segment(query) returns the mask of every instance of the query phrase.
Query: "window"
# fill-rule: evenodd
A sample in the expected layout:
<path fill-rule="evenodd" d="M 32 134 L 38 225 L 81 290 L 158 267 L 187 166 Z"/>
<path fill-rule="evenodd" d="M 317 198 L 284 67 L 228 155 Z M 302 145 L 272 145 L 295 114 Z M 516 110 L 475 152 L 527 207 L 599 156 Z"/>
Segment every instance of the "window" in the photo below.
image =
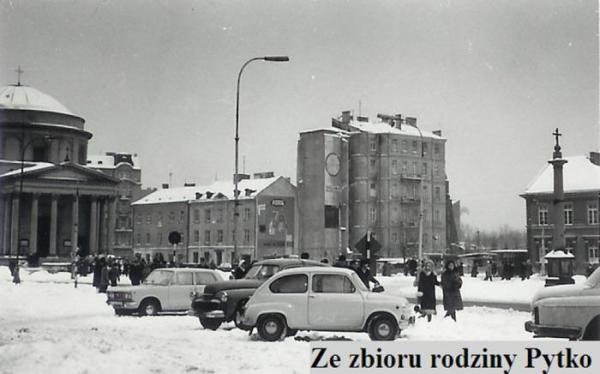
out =
<path fill-rule="evenodd" d="M 435 187 L 435 200 L 440 200 L 441 194 L 440 187 Z"/>
<path fill-rule="evenodd" d="M 246 244 L 250 242 L 250 231 L 249 229 L 245 229 L 244 232 L 244 243 L 246 243 Z"/>
<path fill-rule="evenodd" d="M 376 161 L 375 159 L 371 159 L 370 162 L 370 167 L 372 173 L 376 167 Z"/>
<path fill-rule="evenodd" d="M 194 221 L 194 223 L 199 223 L 200 219 L 200 210 L 198 209 L 194 209 L 193 217 Z"/>
<path fill-rule="evenodd" d="M 539 225 L 548 225 L 548 208 L 545 206 L 540 206 L 542 207 L 538 207 L 538 221 Z"/>
<path fill-rule="evenodd" d="M 418 143 L 415 139 L 413 142 L 412 140 L 412 151 L 415 155 L 417 153 L 418 149 Z"/>
<path fill-rule="evenodd" d="M 371 140 L 370 143 L 370 150 L 371 152 L 375 152 L 376 150 L 376 144 L 375 140 Z"/>
<path fill-rule="evenodd" d="M 204 234 L 204 240 L 205 244 L 210 244 L 211 241 L 210 236 L 210 230 L 206 230 Z"/>
<path fill-rule="evenodd" d="M 194 263 L 198 263 L 199 261 L 199 253 L 197 252 L 193 252 L 193 261 Z"/>
<path fill-rule="evenodd" d="M 223 209 L 218 209 L 217 212 L 217 222 L 222 222 L 224 217 L 223 213 L 224 215 Z"/>
<path fill-rule="evenodd" d="M 208 273 L 204 272 L 194 272 L 195 284 L 198 285 L 206 285 L 215 282 L 216 280 L 213 274 Z M 195 252 L 196 256 L 197 258 L 197 252 Z"/>
<path fill-rule="evenodd" d="M 231 235 L 232 233 L 232 241 L 235 241 L 236 239 L 236 230 L 234 230 L 236 229 L 232 230 Z"/>
<path fill-rule="evenodd" d="M 181 210 L 180 212 L 179 219 L 179 223 L 181 223 L 185 222 L 185 211 Z"/>
<path fill-rule="evenodd" d="M 435 209 L 435 222 L 437 223 L 441 222 L 441 220 L 440 211 L 437 209 Z"/>
<path fill-rule="evenodd" d="M 392 174 L 396 175 L 398 172 L 398 164 L 397 160 L 392 160 Z"/>
<path fill-rule="evenodd" d="M 588 224 L 592 225 L 597 224 L 599 223 L 598 214 L 598 207 L 597 203 L 590 203 L 587 208 L 588 220 Z"/>
<path fill-rule="evenodd" d="M 590 263 L 599 263 L 600 261 L 600 257 L 599 248 L 596 246 L 591 246 L 589 247 L 588 248 L 588 259 Z"/>
<path fill-rule="evenodd" d="M 423 163 L 422 168 L 422 175 L 427 175 L 428 171 L 428 165 L 427 163 Z"/>
<path fill-rule="evenodd" d="M 211 211 L 210 209 L 206 209 L 205 212 L 205 222 L 207 223 L 211 223 Z"/>
<path fill-rule="evenodd" d="M 325 205 L 324 210 L 324 216 L 325 228 L 338 228 L 339 226 L 339 214 L 338 207 L 330 205 Z"/>
<path fill-rule="evenodd" d="M 222 243 L 223 241 L 223 230 L 218 230 L 217 233 L 217 243 Z"/>
<path fill-rule="evenodd" d="M 394 182 L 395 183 L 392 183 L 391 193 L 390 194 L 391 198 L 398 198 L 399 189 L 398 187 L 398 183 Z"/>
<path fill-rule="evenodd" d="M 175 213 L 174 211 L 170 211 L 169 214 L 168 222 L 171 224 L 175 222 Z"/>
<path fill-rule="evenodd" d="M 308 286 L 308 279 L 307 275 L 303 274 L 294 274 L 296 275 L 291 275 L 280 278 L 273 282 L 269 287 L 272 293 L 303 293 L 307 292 Z"/>
<path fill-rule="evenodd" d="M 407 161 L 402 161 L 402 174 L 406 174 L 407 172 L 407 168 L 408 166 Z"/>
<path fill-rule="evenodd" d="M 152 222 L 152 218 L 151 214 L 147 214 L 146 220 L 146 224 L 151 224 Z"/>
<path fill-rule="evenodd" d="M 392 142 L 392 152 L 398 152 L 398 141 L 397 139 L 393 139 Z"/>
<path fill-rule="evenodd" d="M 200 235 L 199 230 L 194 230 L 194 243 L 199 243 L 200 239 Z"/>
<path fill-rule="evenodd" d="M 342 275 L 334 275 L 325 274 L 321 275 L 313 275 L 312 291 L 316 293 L 354 293 L 356 289 L 355 288 L 350 280 L 346 276 Z"/>
<path fill-rule="evenodd" d="M 573 206 L 571 203 L 568 203 L 564 204 L 564 215 L 565 225 L 572 225 L 573 223 Z"/>
<path fill-rule="evenodd" d="M 434 154 L 436 154 L 436 155 L 440 153 L 440 148 L 439 144 L 435 143 L 434 146 Z"/>
<path fill-rule="evenodd" d="M 428 143 L 423 142 L 422 145 L 422 151 L 424 157 L 427 154 L 428 150 Z"/>
<path fill-rule="evenodd" d="M 375 183 L 371 183 L 369 193 L 370 193 L 370 197 L 376 197 L 377 195 L 377 185 Z"/>
<path fill-rule="evenodd" d="M 402 152 L 405 153 L 408 151 L 408 144 L 407 140 L 402 140 L 401 144 Z"/>
<path fill-rule="evenodd" d="M 415 177 L 416 176 L 419 174 L 418 171 L 418 164 L 415 160 L 412 164 L 412 173 Z"/>
<path fill-rule="evenodd" d="M 140 225 L 141 223 L 142 225 L 142 220 L 143 220 L 142 216 L 143 215 L 138 213 L 136 216 L 136 224 Z"/>
<path fill-rule="evenodd" d="M 245 221 L 249 221 L 250 219 L 251 212 L 250 208 L 246 207 L 247 208 L 244 208 L 243 216 L 243 220 Z"/>
<path fill-rule="evenodd" d="M 139 246 L 141 245 L 141 235 L 139 232 L 136 236 L 136 245 Z"/>
<path fill-rule="evenodd" d="M 180 285 L 193 285 L 193 277 L 191 272 L 178 272 L 176 273 L 175 274 L 175 284 Z"/>
<path fill-rule="evenodd" d="M 370 223 L 375 223 L 377 220 L 377 211 L 375 207 L 370 207 L 369 209 L 369 213 Z"/>
<path fill-rule="evenodd" d="M 163 219 L 162 213 L 160 210 L 157 214 L 157 227 L 162 227 L 162 223 Z"/>
<path fill-rule="evenodd" d="M 158 233 L 157 234 L 157 241 L 158 245 L 162 245 L 162 233 L 160 232 Z"/>
<path fill-rule="evenodd" d="M 398 243 L 398 236 L 397 232 L 392 232 L 392 242 L 396 243 L 397 241 Z"/>
<path fill-rule="evenodd" d="M 437 164 L 435 164 L 434 167 L 434 175 L 437 177 L 441 176 L 440 175 L 440 166 Z"/>
<path fill-rule="evenodd" d="M 150 245 L 151 241 L 151 235 L 150 233 L 146 233 L 146 245 Z"/>

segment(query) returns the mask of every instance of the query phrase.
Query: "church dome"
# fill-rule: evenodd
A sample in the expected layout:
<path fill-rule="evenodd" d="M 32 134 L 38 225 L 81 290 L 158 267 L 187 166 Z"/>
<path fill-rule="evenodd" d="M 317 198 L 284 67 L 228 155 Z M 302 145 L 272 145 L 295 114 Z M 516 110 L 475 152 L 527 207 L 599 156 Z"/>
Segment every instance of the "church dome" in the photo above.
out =
<path fill-rule="evenodd" d="M 54 98 L 32 87 L 19 85 L 10 85 L 8 86 L 0 87 L 0 109 L 27 110 L 52 112 L 70 115 L 76 115 Z"/>

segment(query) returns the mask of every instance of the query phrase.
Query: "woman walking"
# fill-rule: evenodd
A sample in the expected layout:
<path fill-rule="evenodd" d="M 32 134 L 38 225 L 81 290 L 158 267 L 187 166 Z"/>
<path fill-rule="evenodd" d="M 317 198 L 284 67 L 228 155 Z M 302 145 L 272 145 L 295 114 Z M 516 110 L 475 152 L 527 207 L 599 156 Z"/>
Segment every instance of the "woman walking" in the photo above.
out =
<path fill-rule="evenodd" d="M 463 304 L 460 289 L 462 285 L 462 280 L 456 270 L 454 261 L 451 260 L 446 263 L 445 270 L 442 274 L 441 279 L 441 284 L 443 292 L 443 302 L 446 313 L 444 317 L 450 316 L 456 322 L 456 310 L 463 310 Z"/>
<path fill-rule="evenodd" d="M 439 284 L 437 276 L 433 270 L 433 263 L 431 260 L 427 260 L 424 265 L 423 269 L 418 276 L 418 290 L 420 297 L 420 312 L 423 316 L 427 316 L 427 321 L 431 323 L 432 315 L 436 314 L 436 307 L 435 286 Z"/>

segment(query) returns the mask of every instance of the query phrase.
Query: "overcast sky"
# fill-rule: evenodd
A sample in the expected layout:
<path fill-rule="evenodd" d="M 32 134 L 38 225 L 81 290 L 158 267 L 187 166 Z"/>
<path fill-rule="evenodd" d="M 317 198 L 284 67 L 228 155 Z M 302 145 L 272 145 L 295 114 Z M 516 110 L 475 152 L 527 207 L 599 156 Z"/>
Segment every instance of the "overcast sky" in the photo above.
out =
<path fill-rule="evenodd" d="M 255 62 L 246 69 L 242 83 L 240 118 L 240 154 L 245 156 L 246 172 L 269 171 L 296 179 L 296 148 L 299 131 L 325 126 L 344 109 L 374 118 L 377 113 L 397 113 L 417 117 L 419 126 L 428 130 L 441 129 L 447 140 L 447 173 L 452 197 L 468 209 L 461 220 L 484 230 L 506 224 L 517 229 L 525 226 L 524 200 L 518 196 L 552 155 L 554 127 L 561 128 L 564 155 L 586 154 L 599 148 L 598 103 L 598 4 L 596 0 L 350 1 L 34 1 L 0 0 L 0 85 L 16 83 L 16 66 L 24 68 L 23 82 L 55 97 L 72 111 L 86 119 L 86 129 L 94 134 L 89 147 L 89 154 L 120 151 L 140 154 L 144 186 L 158 186 L 171 178 L 174 186 L 187 182 L 205 183 L 230 177 L 234 168 L 235 87 L 237 72 L 246 59 L 271 54 L 289 54 L 291 63 Z"/>

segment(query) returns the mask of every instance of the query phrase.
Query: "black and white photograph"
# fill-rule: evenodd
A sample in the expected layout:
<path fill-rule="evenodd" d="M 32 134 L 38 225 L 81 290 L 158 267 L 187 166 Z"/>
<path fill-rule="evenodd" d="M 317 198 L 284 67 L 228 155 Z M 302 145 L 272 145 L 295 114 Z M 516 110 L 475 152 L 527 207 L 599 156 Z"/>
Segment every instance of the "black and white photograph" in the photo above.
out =
<path fill-rule="evenodd" d="M 100 373 L 309 373 L 314 342 L 527 342 L 534 343 L 600 340 L 600 235 L 599 2 L 595 0 L 0 0 L 0 374 L 41 373 L 95 374 Z"/>

